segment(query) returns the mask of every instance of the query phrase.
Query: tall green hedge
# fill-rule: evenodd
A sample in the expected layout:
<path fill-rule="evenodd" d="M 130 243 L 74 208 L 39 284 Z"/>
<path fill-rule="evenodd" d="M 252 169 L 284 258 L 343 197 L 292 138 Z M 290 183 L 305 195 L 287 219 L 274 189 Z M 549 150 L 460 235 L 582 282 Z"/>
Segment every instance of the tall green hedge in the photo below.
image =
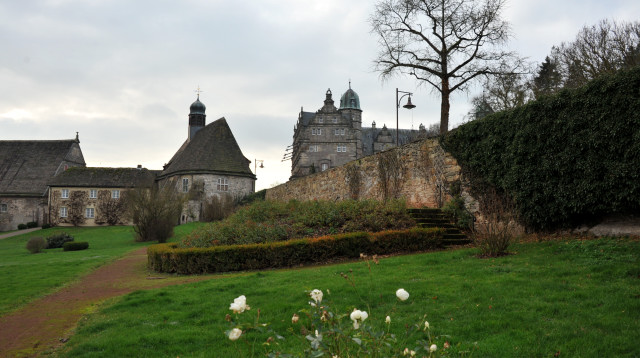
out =
<path fill-rule="evenodd" d="M 524 224 L 535 229 L 550 229 L 580 224 L 609 213 L 640 213 L 640 66 L 636 68 L 598 79 L 581 88 L 561 91 L 557 95 L 544 97 L 515 110 L 502 112 L 463 125 L 442 138 L 443 145 L 457 160 L 474 181 L 489 184 L 505 192 L 515 200 Z"/>

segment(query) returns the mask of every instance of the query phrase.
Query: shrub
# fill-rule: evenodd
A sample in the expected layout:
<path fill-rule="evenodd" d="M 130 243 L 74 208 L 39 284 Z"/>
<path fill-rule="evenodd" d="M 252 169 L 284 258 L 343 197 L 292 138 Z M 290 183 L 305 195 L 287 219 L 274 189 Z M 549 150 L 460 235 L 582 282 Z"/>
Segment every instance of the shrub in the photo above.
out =
<path fill-rule="evenodd" d="M 89 247 L 89 243 L 87 242 L 65 242 L 63 246 L 63 251 L 78 251 L 87 249 Z"/>
<path fill-rule="evenodd" d="M 370 200 L 360 201 L 349 200 L 340 202 L 318 201 L 301 202 L 293 200 L 288 202 L 256 201 L 251 205 L 241 208 L 225 220 L 197 228 L 180 243 L 179 247 L 207 247 L 219 245 L 249 244 L 288 240 L 305 237 L 362 231 L 374 232 L 393 229 L 404 229 L 415 225 L 415 221 L 409 216 L 405 202 L 397 200 L 382 202 Z"/>
<path fill-rule="evenodd" d="M 136 241 L 146 242 L 156 240 L 161 243 L 166 242 L 173 234 L 173 228 L 179 221 L 185 199 L 182 195 L 178 194 L 175 190 L 174 183 L 168 182 L 161 188 L 154 186 L 150 188 L 139 188 L 129 191 L 127 197 L 127 206 L 133 222 L 136 235 Z"/>
<path fill-rule="evenodd" d="M 47 237 L 46 242 L 47 240 L 47 249 L 51 249 L 60 248 L 67 242 L 75 241 L 73 240 L 75 239 L 66 233 L 60 233 Z"/>
<path fill-rule="evenodd" d="M 33 254 L 38 253 L 39 253 L 46 247 L 46 243 L 44 239 L 41 237 L 33 237 L 28 240 L 28 241 L 26 245 L 26 249 Z"/>
<path fill-rule="evenodd" d="M 459 229 L 468 230 L 472 229 L 474 220 L 474 218 L 470 212 L 466 209 L 464 200 L 460 195 L 456 195 L 443 206 L 441 210 L 448 216 L 452 219 L 455 224 Z"/>
<path fill-rule="evenodd" d="M 18 225 L 18 230 L 22 230 L 27 229 L 27 225 L 25 224 L 21 224 L 23 223 L 19 224 Z"/>
<path fill-rule="evenodd" d="M 26 224 L 27 228 L 34 228 L 38 227 L 38 223 L 36 222 L 29 222 Z"/>
<path fill-rule="evenodd" d="M 47 229 L 52 227 L 52 225 L 50 224 L 43 224 L 42 227 L 42 229 Z"/>
<path fill-rule="evenodd" d="M 336 260 L 355 259 L 362 255 L 387 254 L 430 250 L 442 247 L 442 229 L 413 228 L 408 230 L 386 231 L 373 234 L 362 232 L 257 244 L 219 246 L 204 248 L 180 248 L 175 243 L 149 246 L 148 251 L 148 266 L 155 271 L 185 274 L 193 274 L 289 267 L 313 263 L 324 263 Z"/>
<path fill-rule="evenodd" d="M 499 194 L 494 188 L 489 188 L 478 198 L 481 211 L 485 218 L 476 225 L 476 230 L 473 234 L 474 242 L 480 250 L 480 255 L 484 257 L 495 257 L 505 255 L 512 240 L 515 235 L 516 221 L 515 207 L 508 196 Z"/>
<path fill-rule="evenodd" d="M 236 204 L 234 199 L 232 195 L 228 194 L 223 194 L 220 196 L 214 195 L 203 203 L 202 221 L 209 222 L 222 220 L 232 214 L 235 209 Z"/>

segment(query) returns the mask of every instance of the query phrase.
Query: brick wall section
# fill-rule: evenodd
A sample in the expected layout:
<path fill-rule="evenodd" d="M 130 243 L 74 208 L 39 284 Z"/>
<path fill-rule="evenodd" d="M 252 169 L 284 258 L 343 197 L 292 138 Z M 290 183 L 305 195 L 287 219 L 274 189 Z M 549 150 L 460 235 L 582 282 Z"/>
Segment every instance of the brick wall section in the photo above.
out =
<path fill-rule="evenodd" d="M 402 181 L 392 189 L 397 189 L 397 196 L 405 199 L 409 207 L 439 207 L 444 202 L 450 199 L 449 188 L 451 183 L 460 179 L 460 168 L 454 158 L 440 147 L 438 140 L 432 138 L 408 144 L 391 150 L 352 161 L 342 166 L 294 180 L 267 190 L 266 199 L 271 200 L 287 201 L 292 199 L 303 200 L 341 200 L 353 198 L 354 189 L 349 185 L 349 178 L 353 177 L 351 173 L 356 169 L 360 174 L 360 185 L 358 185 L 358 199 L 383 199 L 380 182 L 379 165 L 380 156 L 391 153 L 400 157 L 405 169 Z M 463 196 L 469 196 L 464 189 Z"/>

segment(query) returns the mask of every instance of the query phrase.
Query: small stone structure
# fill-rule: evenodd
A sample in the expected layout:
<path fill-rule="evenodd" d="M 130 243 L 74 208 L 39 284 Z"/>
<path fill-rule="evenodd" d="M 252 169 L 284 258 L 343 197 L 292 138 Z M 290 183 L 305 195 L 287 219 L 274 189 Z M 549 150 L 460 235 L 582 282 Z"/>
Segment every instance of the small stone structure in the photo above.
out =
<path fill-rule="evenodd" d="M 461 170 L 455 158 L 442 149 L 437 139 L 433 138 L 415 142 L 349 162 L 342 166 L 296 179 L 267 190 L 266 199 L 284 201 L 292 199 L 307 200 L 384 199 L 394 197 L 405 199 L 409 207 L 439 207 L 451 198 L 450 189 L 451 184 L 461 179 Z M 462 194 L 473 211 L 474 201 L 463 186 Z"/>

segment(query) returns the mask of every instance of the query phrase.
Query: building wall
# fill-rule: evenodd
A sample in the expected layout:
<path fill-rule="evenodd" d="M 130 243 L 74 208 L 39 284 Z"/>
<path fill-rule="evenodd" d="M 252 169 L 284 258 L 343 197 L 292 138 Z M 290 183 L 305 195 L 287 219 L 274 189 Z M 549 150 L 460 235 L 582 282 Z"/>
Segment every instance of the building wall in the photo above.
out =
<path fill-rule="evenodd" d="M 109 225 L 111 220 L 118 225 L 131 225 L 132 221 L 127 214 L 124 199 L 129 188 L 101 188 L 51 187 L 49 197 L 49 222 L 54 225 L 65 226 L 94 226 Z M 86 216 L 86 208 L 93 208 L 94 218 Z M 62 190 L 69 190 L 69 198 L 62 198 Z M 61 208 L 65 207 L 67 211 L 67 217 L 61 217 Z M 119 198 L 112 198 L 112 191 L 119 190 Z M 96 190 L 96 198 L 90 198 L 91 190 Z M 74 223 L 74 215 L 76 215 L 76 222 Z"/>
<path fill-rule="evenodd" d="M 196 221 L 200 221 L 202 217 L 202 212 L 205 202 L 210 200 L 214 197 L 221 199 L 226 196 L 232 199 L 237 199 L 255 192 L 255 180 L 251 178 L 227 175 L 209 174 L 189 174 L 187 175 L 178 175 L 160 181 L 159 185 L 165 185 L 169 182 L 174 182 L 177 191 L 190 197 L 185 206 L 179 223 L 184 223 Z M 184 190 L 184 179 L 188 179 L 187 190 Z M 223 184 L 219 188 L 218 179 L 223 179 Z M 224 185 L 224 180 L 226 180 L 227 186 Z"/>
<path fill-rule="evenodd" d="M 385 199 L 382 183 L 386 180 L 388 189 L 387 197 L 397 197 L 404 198 L 410 207 L 439 207 L 451 197 L 448 193 L 451 184 L 460 179 L 461 171 L 456 160 L 442 149 L 436 139 L 427 139 L 356 160 L 350 162 L 343 166 L 331 169 L 327 171 L 296 179 L 267 190 L 266 199 L 273 200 L 287 201 L 292 199 L 305 200 Z M 380 163 L 382 156 L 395 156 L 398 160 L 399 166 L 403 167 L 402 174 L 389 179 L 384 179 L 380 174 Z M 468 197 L 468 193 L 463 189 L 463 195 Z"/>
<path fill-rule="evenodd" d="M 25 224 L 29 222 L 37 222 L 40 227 L 43 223 L 46 216 L 46 200 L 41 197 L 20 197 L 4 196 L 0 198 L 0 204 L 6 204 L 7 208 L 7 212 L 0 212 L 0 232 L 5 231 L 16 230 L 19 224 Z"/>

